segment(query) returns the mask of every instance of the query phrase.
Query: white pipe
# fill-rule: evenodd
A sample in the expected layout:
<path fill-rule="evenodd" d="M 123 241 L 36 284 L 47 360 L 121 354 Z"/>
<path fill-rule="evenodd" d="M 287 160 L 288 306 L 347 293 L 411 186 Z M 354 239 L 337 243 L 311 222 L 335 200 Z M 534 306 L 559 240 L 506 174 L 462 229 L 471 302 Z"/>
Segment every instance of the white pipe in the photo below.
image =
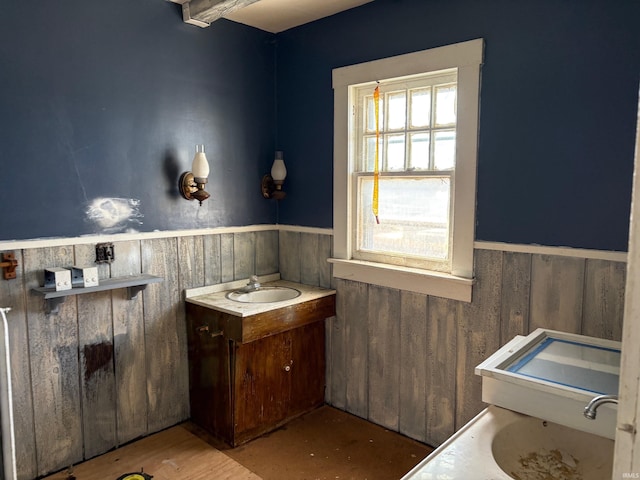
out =
<path fill-rule="evenodd" d="M 1 431 L 2 433 L 2 449 L 5 480 L 17 480 L 15 437 L 13 413 L 11 371 L 10 354 L 9 333 L 6 315 L 12 308 L 0 308 L 3 326 L 4 350 L 4 354 L 0 359 L 0 366 L 5 367 L 1 369 L 0 387 L 2 387 L 2 394 L 0 400 Z"/>

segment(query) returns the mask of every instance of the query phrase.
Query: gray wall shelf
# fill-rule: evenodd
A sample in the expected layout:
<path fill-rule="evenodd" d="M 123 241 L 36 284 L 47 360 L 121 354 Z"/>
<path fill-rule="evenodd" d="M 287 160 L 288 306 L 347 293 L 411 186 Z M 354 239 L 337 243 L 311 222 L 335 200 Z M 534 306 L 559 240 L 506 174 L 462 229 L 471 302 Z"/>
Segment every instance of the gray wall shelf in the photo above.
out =
<path fill-rule="evenodd" d="M 100 281 L 100 285 L 91 287 L 75 287 L 71 289 L 55 291 L 55 288 L 47 287 L 34 287 L 32 291 L 43 296 L 46 303 L 46 314 L 57 313 L 60 304 L 64 302 L 67 296 L 91 293 L 122 288 L 127 288 L 128 296 L 129 300 L 135 298 L 139 292 L 145 289 L 148 284 L 162 282 L 164 278 L 146 274 L 138 276 L 132 276 L 111 278 L 105 279 Z"/>

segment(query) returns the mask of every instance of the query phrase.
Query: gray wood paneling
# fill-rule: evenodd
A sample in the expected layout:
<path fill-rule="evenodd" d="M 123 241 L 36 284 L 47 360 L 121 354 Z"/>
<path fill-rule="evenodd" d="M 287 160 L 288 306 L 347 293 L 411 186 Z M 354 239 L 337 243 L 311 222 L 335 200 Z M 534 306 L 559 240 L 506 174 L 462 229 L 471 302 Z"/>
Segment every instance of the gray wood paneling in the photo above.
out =
<path fill-rule="evenodd" d="M 234 234 L 233 252 L 234 264 L 234 280 L 248 279 L 252 275 L 256 274 L 256 243 L 255 232 L 240 232 Z"/>
<path fill-rule="evenodd" d="M 324 401 L 328 404 L 332 404 L 332 391 L 330 387 L 332 375 L 332 363 L 330 355 L 334 348 L 331 346 L 332 338 L 332 333 L 333 323 L 335 319 L 335 316 L 324 320 L 325 326 L 324 334 L 325 348 L 325 382 Z"/>
<path fill-rule="evenodd" d="M 222 283 L 221 241 L 221 237 L 218 233 L 213 235 L 205 235 L 203 241 L 204 254 L 205 285 L 212 285 Z"/>
<path fill-rule="evenodd" d="M 43 475 L 67 465 L 75 464 L 83 459 L 82 413 L 81 408 L 79 375 L 77 305 L 75 297 L 70 297 L 60 305 L 58 315 L 45 315 L 42 297 L 31 294 L 28 298 L 28 315 L 29 347 L 34 413 L 34 425 L 38 466 L 38 474 Z M 65 267 L 73 264 L 73 248 L 69 246 L 61 247 L 29 249 L 24 251 L 25 286 L 27 290 L 44 284 L 43 268 L 48 267 Z"/>
<path fill-rule="evenodd" d="M 279 268 L 282 279 L 294 282 L 301 282 L 301 247 L 300 243 L 301 234 L 298 232 L 282 231 L 279 234 Z"/>
<path fill-rule="evenodd" d="M 213 235 L 115 243 L 116 259 L 108 268 L 112 277 L 149 273 L 164 277 L 164 282 L 151 285 L 131 301 L 125 289 L 67 298 L 57 315 L 45 315 L 42 298 L 30 293 L 30 288 L 43 284 L 43 268 L 91 262 L 93 246 L 38 248 L 15 252 L 21 261 L 17 281 L 0 281 L 0 305 L 13 307 L 9 317 L 12 358 L 19 480 L 27 480 L 68 466 L 87 457 L 180 422 L 188 417 L 188 384 L 182 289 L 233 280 L 240 270 L 238 256 L 254 258 L 257 274 L 280 272 L 285 279 L 325 286 L 336 285 L 336 317 L 326 320 L 327 377 L 326 400 L 333 405 L 432 445 L 439 445 L 483 406 L 480 397 L 480 378 L 474 375 L 474 367 L 515 334 L 524 333 L 541 326 L 619 340 L 622 322 L 625 272 L 624 263 L 542 255 L 476 250 L 476 283 L 471 304 L 377 287 L 330 277 L 331 235 L 270 231 L 254 233 L 255 241 L 242 242 L 232 234 Z M 106 357 L 91 357 L 95 345 L 103 346 Z M 109 340 L 112 344 L 112 367 L 106 367 Z M 100 269 L 107 276 L 107 266 Z"/>
<path fill-rule="evenodd" d="M 332 236 L 328 235 L 319 235 L 318 245 L 319 265 L 319 286 L 326 288 L 332 288 L 332 270 L 331 265 L 327 260 L 333 256 L 332 243 Z"/>
<path fill-rule="evenodd" d="M 234 233 L 220 234 L 220 258 L 221 274 L 220 283 L 229 282 L 235 280 L 234 273 Z"/>
<path fill-rule="evenodd" d="M 265 275 L 279 272 L 278 262 L 279 264 L 279 251 L 278 232 L 274 230 L 275 231 L 264 231 L 256 232 L 256 254 L 256 273 L 259 275 Z"/>
<path fill-rule="evenodd" d="M 399 360 L 400 364 L 399 387 L 399 431 L 404 434 L 420 441 L 425 441 L 427 389 L 426 385 L 428 356 L 427 351 L 428 340 L 427 323 L 427 296 L 410 292 L 400 292 L 400 353 Z"/>
<path fill-rule="evenodd" d="M 531 303 L 530 324 L 530 331 L 541 327 L 573 333 L 580 333 L 582 328 L 582 310 L 584 279 L 585 260 L 580 258 L 540 255 L 532 255 Z"/>
<path fill-rule="evenodd" d="M 332 236 L 312 233 L 300 233 L 299 241 L 300 243 L 300 283 L 328 288 L 331 288 L 331 271 L 328 259 L 331 255 L 332 244 L 331 243 Z"/>
<path fill-rule="evenodd" d="M 77 296 L 78 319 L 77 317 L 80 367 L 80 377 L 82 408 L 82 421 L 84 441 L 84 458 L 91 458 L 109 450 L 116 444 L 116 392 L 115 383 L 112 311 L 111 290 Z M 95 245 L 75 245 L 75 265 L 82 267 L 95 266 Z M 108 265 L 99 265 L 99 278 L 108 277 Z"/>
<path fill-rule="evenodd" d="M 368 360 L 368 387 L 369 419 L 378 424 L 397 431 L 399 424 L 400 358 L 400 290 L 370 285 L 368 295 L 368 333 L 369 337 Z"/>
<path fill-rule="evenodd" d="M 456 407 L 457 333 L 459 302 L 436 297 L 429 297 L 428 301 L 427 320 L 428 324 L 427 369 L 425 373 L 426 393 L 427 402 L 426 406 L 425 441 L 429 445 L 437 446 L 444 442 L 455 430 Z"/>
<path fill-rule="evenodd" d="M 19 266 L 16 270 L 16 279 L 5 281 L 0 279 L 0 307 L 12 307 L 11 311 L 7 314 L 7 318 L 11 356 L 11 374 L 14 410 L 14 428 L 16 439 L 16 453 L 17 475 L 18 480 L 30 480 L 37 476 L 36 448 L 35 439 L 33 402 L 31 384 L 31 369 L 30 364 L 26 298 L 24 286 L 24 264 L 22 251 L 14 251 Z"/>
<path fill-rule="evenodd" d="M 163 277 L 164 281 L 147 287 L 143 294 L 145 318 L 145 344 L 147 380 L 148 414 L 148 427 L 150 431 L 158 431 L 188 418 L 188 377 L 186 333 L 186 326 L 180 323 L 177 312 L 180 295 L 177 288 L 178 282 L 177 242 L 175 238 L 142 240 L 142 266 L 143 272 Z"/>
<path fill-rule="evenodd" d="M 300 233 L 300 257 L 301 261 L 300 274 L 300 283 L 316 286 L 320 286 L 320 265 L 322 261 L 319 243 L 319 235 L 308 233 Z"/>
<path fill-rule="evenodd" d="M 363 418 L 368 418 L 368 393 L 369 389 L 368 382 L 368 349 L 370 344 L 368 336 L 368 285 L 358 282 L 346 281 L 342 283 L 341 290 L 336 296 L 343 296 L 343 305 L 344 325 L 346 338 L 345 343 L 346 350 L 345 354 L 346 410 Z"/>
<path fill-rule="evenodd" d="M 481 380 L 474 372 L 476 366 L 499 348 L 500 344 L 500 331 L 502 259 L 503 253 L 498 251 L 478 250 L 475 255 L 475 267 L 476 283 L 473 290 L 473 298 L 471 303 L 461 303 L 459 312 L 457 338 L 456 429 L 460 428 L 478 413 L 484 406 L 481 400 Z"/>
<path fill-rule="evenodd" d="M 235 275 L 246 277 L 250 270 L 258 267 L 256 261 L 261 250 L 262 274 L 278 272 L 279 235 L 277 231 L 157 239 L 156 240 L 115 242 L 115 260 L 112 264 L 99 266 L 100 279 L 149 273 L 163 277 L 165 282 L 151 285 L 131 301 L 126 288 L 67 297 L 58 314 L 45 315 L 43 297 L 29 293 L 30 288 L 43 285 L 43 268 L 50 266 L 92 265 L 95 254 L 94 245 L 86 244 L 19 251 L 19 278 L 14 282 L 0 282 L 0 306 L 12 306 L 10 332 L 13 348 L 12 363 L 16 412 L 18 479 L 27 480 L 63 468 L 132 440 L 175 424 L 188 417 L 188 386 L 186 340 L 182 292 L 186 288 L 232 280 Z"/>
<path fill-rule="evenodd" d="M 117 445 L 121 445 L 148 433 L 147 420 L 146 365 L 144 327 L 143 294 L 138 294 L 135 299 L 129 300 L 126 289 L 117 289 L 112 291 L 114 362 L 116 385 L 117 423 Z M 140 241 L 115 242 L 116 259 L 110 266 L 111 277 L 139 275 L 142 269 Z"/>
<path fill-rule="evenodd" d="M 184 289 L 200 287 L 205 285 L 204 239 L 203 236 L 194 236 L 190 237 L 178 237 L 178 258 L 179 280 L 178 288 L 180 293 L 181 300 L 184 299 Z M 184 313 L 184 307 L 178 310 Z"/>
<path fill-rule="evenodd" d="M 326 401 L 337 408 L 346 409 L 346 392 L 347 388 L 346 361 L 349 348 L 346 342 L 346 327 L 345 323 L 346 315 L 346 295 L 338 293 L 336 296 L 336 316 L 328 321 L 329 328 L 327 330 L 331 338 L 326 344 L 327 352 L 327 363 L 330 364 L 330 376 L 326 378 L 328 395 Z M 340 291 L 345 292 L 345 280 L 337 279 L 335 284 Z"/>
<path fill-rule="evenodd" d="M 615 338 L 621 327 L 625 270 L 623 264 L 569 257 L 477 250 L 475 262 L 476 281 L 471 304 L 428 296 L 423 305 L 418 296 L 401 291 L 401 319 L 400 342 L 395 342 L 392 323 L 394 299 L 386 298 L 380 304 L 372 298 L 372 290 L 378 300 L 385 297 L 385 289 L 358 282 L 336 279 L 337 299 L 337 315 L 332 324 L 329 358 L 332 364 L 328 381 L 331 403 L 352 413 L 392 428 L 395 412 L 382 410 L 382 404 L 395 406 L 395 398 L 388 393 L 399 390 L 398 413 L 398 428 L 401 432 L 435 446 L 439 445 L 483 408 L 481 397 L 481 378 L 474 374 L 475 367 L 516 334 L 526 334 L 539 326 L 572 332 L 582 327 L 583 333 L 606 338 Z M 400 383 L 392 376 L 381 374 L 380 352 L 401 359 Z M 422 334 L 420 320 L 426 323 L 426 347 L 420 346 Z M 381 328 L 385 335 L 372 335 Z M 423 382 L 425 397 L 419 397 Z M 364 322 L 370 327 L 365 335 Z M 411 426 L 410 417 L 417 419 Z M 423 374 L 422 360 L 426 360 Z"/>
<path fill-rule="evenodd" d="M 517 335 L 526 335 L 529 330 L 529 314 L 531 279 L 531 254 L 504 252 L 502 273 L 501 324 L 501 335 L 500 342 L 502 346 Z"/>
<path fill-rule="evenodd" d="M 626 273 L 626 263 L 589 259 L 586 263 L 586 272 L 584 296 L 584 306 L 582 330 L 582 334 L 621 341 L 622 333 L 622 322 L 624 310 L 624 297 Z"/>

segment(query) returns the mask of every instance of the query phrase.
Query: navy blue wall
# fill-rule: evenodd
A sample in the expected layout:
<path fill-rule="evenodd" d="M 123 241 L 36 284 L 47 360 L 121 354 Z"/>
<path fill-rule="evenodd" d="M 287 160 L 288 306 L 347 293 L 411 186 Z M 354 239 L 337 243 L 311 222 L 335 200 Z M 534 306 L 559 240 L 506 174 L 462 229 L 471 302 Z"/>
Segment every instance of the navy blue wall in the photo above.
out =
<path fill-rule="evenodd" d="M 640 66 L 640 2 L 636 0 L 377 0 L 362 7 L 279 34 L 277 50 L 278 108 L 278 144 L 285 152 L 289 174 L 286 186 L 289 196 L 280 206 L 280 223 L 332 227 L 332 175 L 333 97 L 330 72 L 333 68 L 482 37 L 486 47 L 482 77 L 476 238 L 480 240 L 626 251 L 627 246 Z"/>
<path fill-rule="evenodd" d="M 107 2 L 65 0 L 53 2 L 4 2 L 0 21 L 0 239 L 21 239 L 123 231 L 129 229 L 143 231 L 268 223 L 275 223 L 276 205 L 261 198 L 260 177 L 268 170 L 273 157 L 275 132 L 274 83 L 274 35 L 223 20 L 206 29 L 183 24 L 179 5 L 160 0 L 111 0 Z M 205 144 L 212 172 L 207 189 L 213 197 L 201 207 L 178 197 L 176 185 L 180 173 L 190 168 L 196 142 Z M 138 209 L 123 221 L 107 226 L 94 223 L 87 213 L 89 204 L 100 198 L 122 198 L 124 207 L 139 199 Z"/>
<path fill-rule="evenodd" d="M 276 35 L 222 20 L 203 30 L 182 23 L 179 5 L 155 0 L 92 2 L 66 0 L 25 7 L 19 2 L 7 2 L 0 17 L 0 187 L 0 240 L 117 232 L 129 229 L 148 231 L 278 222 L 332 228 L 333 97 L 330 72 L 332 68 L 481 37 L 487 41 L 482 83 L 478 183 L 477 240 L 618 250 L 626 250 L 640 60 L 640 2 L 633 0 L 535 0 L 382 0 Z M 213 197 L 202 206 L 179 199 L 175 185 L 180 172 L 189 168 L 195 143 L 204 143 L 213 170 L 208 188 Z M 284 150 L 289 174 L 285 185 L 289 197 L 279 204 L 262 200 L 258 187 L 262 174 L 268 171 L 275 146 Z M 87 209 L 98 198 L 139 199 L 138 215 L 107 228 L 90 220 Z"/>

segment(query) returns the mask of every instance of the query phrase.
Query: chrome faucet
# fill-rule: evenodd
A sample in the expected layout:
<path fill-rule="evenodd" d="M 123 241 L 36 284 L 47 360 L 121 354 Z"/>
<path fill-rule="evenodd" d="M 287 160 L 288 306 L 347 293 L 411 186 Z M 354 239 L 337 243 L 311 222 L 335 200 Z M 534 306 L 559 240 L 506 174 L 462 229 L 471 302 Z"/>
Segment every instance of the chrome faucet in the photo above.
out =
<path fill-rule="evenodd" d="M 618 404 L 618 395 L 600 395 L 593 398 L 587 405 L 584 409 L 583 413 L 586 418 L 591 420 L 595 420 L 598 407 L 603 404 L 608 403 L 613 403 Z"/>
<path fill-rule="evenodd" d="M 251 292 L 260 289 L 261 285 L 260 283 L 257 275 L 252 275 L 249 280 L 248 284 L 244 287 L 240 289 L 240 291 L 245 292 Z"/>

